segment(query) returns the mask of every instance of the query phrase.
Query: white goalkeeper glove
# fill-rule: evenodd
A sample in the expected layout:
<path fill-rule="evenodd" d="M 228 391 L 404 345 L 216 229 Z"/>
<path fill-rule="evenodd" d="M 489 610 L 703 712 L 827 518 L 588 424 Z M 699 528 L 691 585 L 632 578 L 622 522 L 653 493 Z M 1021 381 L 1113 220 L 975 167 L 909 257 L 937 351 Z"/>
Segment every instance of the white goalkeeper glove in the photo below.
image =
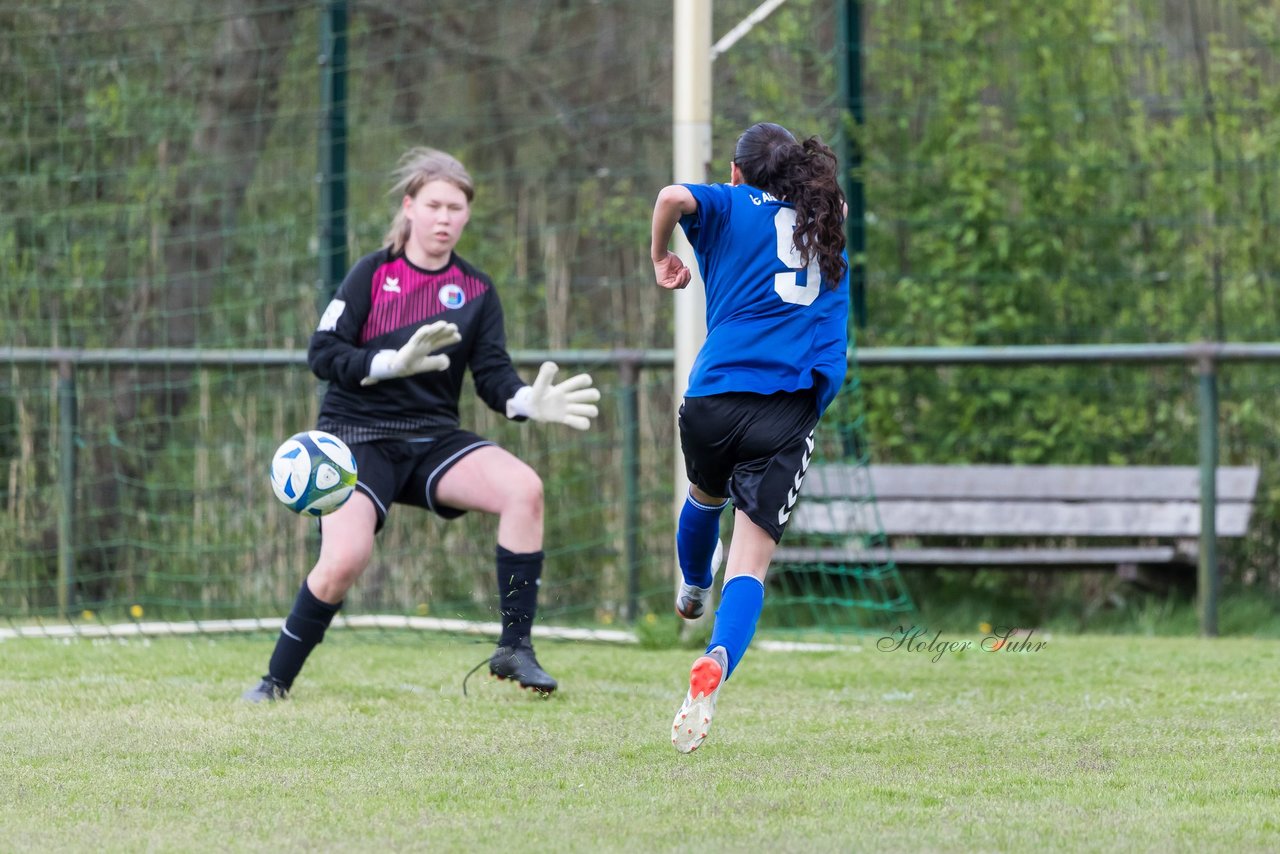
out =
<path fill-rule="evenodd" d="M 423 326 L 416 330 L 408 342 L 398 350 L 384 349 L 375 354 L 370 366 L 369 375 L 361 381 L 361 386 L 369 386 L 381 381 L 431 371 L 440 371 L 448 369 L 450 362 L 449 356 L 442 354 L 432 354 L 436 350 L 458 343 L 461 339 L 457 326 L 451 322 L 438 321 Z"/>
<path fill-rule="evenodd" d="M 578 430 L 588 430 L 599 409 L 593 404 L 601 398 L 599 390 L 593 387 L 591 377 L 586 374 L 579 374 L 555 385 L 551 385 L 559 367 L 553 362 L 543 362 L 533 385 L 521 387 L 507 403 L 507 414 L 509 418 L 524 416 L 536 421 L 561 423 Z"/>

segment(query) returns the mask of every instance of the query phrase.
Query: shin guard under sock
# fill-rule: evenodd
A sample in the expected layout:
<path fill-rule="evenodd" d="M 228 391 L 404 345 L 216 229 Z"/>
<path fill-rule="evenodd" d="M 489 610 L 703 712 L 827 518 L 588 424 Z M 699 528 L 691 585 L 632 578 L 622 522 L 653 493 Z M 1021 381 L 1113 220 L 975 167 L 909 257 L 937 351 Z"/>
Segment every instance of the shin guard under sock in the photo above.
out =
<path fill-rule="evenodd" d="M 723 587 L 710 642 L 707 648 L 708 653 L 717 646 L 723 647 L 728 657 L 728 668 L 723 678 L 727 680 L 745 653 L 754 635 L 763 606 L 764 585 L 752 575 L 739 575 L 727 580 Z"/>
<path fill-rule="evenodd" d="M 727 501 L 718 505 L 704 505 L 688 495 L 682 508 L 678 523 L 677 538 L 677 554 L 681 572 L 686 583 L 701 588 L 708 588 L 713 584 L 714 572 L 711 562 L 719 537 L 719 520 Z"/>
<path fill-rule="evenodd" d="M 497 549 L 497 575 L 499 598 L 499 611 L 502 627 L 499 646 L 514 646 L 530 636 L 533 620 L 536 614 L 538 590 L 544 559 L 544 552 L 514 553 L 499 545 Z"/>
<path fill-rule="evenodd" d="M 268 674 L 272 679 L 289 688 L 315 646 L 322 642 L 323 637 L 334 616 L 341 607 L 341 602 L 335 605 L 324 602 L 315 597 L 304 580 L 298 593 L 292 610 L 286 619 L 269 664 Z"/>

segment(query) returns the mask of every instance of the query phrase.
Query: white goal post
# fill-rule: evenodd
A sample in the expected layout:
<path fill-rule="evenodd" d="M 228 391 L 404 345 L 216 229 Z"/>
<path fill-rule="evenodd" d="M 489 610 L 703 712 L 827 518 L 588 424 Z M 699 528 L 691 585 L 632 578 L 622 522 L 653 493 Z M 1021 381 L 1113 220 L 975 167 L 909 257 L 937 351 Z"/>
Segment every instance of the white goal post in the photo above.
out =
<path fill-rule="evenodd" d="M 712 65 L 715 58 L 729 49 L 749 31 L 786 1 L 767 0 L 712 45 L 712 0 L 673 0 L 673 179 L 675 183 L 704 183 L 712 167 Z M 705 289 L 696 261 L 682 230 L 677 228 L 674 235 L 675 252 L 688 263 L 692 276 L 689 286 L 674 293 L 675 305 L 673 401 L 682 401 L 693 362 L 705 338 Z M 675 462 L 673 512 L 678 516 L 689 486 L 681 456 L 677 452 Z M 680 572 L 676 561 L 675 582 L 678 588 Z M 727 180 L 728 161 L 723 166 Z"/>

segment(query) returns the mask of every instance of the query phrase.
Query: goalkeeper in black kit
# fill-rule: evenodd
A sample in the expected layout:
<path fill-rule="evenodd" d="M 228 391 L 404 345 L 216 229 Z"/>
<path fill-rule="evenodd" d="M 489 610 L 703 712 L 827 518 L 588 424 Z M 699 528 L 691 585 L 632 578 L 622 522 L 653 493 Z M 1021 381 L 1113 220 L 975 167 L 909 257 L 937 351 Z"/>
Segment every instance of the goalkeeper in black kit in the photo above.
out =
<path fill-rule="evenodd" d="M 418 147 L 402 158 L 393 192 L 403 199 L 381 249 L 357 261 L 324 313 L 310 343 L 308 360 L 313 373 L 329 382 L 316 427 L 342 438 L 354 452 L 359 480 L 350 501 L 321 520 L 321 555 L 300 588 L 261 682 L 242 696 L 252 702 L 285 699 L 309 654 L 320 641 L 348 591 L 369 563 L 376 533 L 382 528 L 392 503 L 415 505 L 450 520 L 472 510 L 498 515 L 496 562 L 502 632 L 488 665 L 492 674 L 545 694 L 558 686 L 536 659 L 530 638 L 543 562 L 543 487 L 536 471 L 490 440 L 460 428 L 458 405 L 466 370 L 470 369 L 478 395 L 488 406 L 512 419 L 560 423 L 583 431 L 591 426 L 600 394 L 585 373 L 555 384 L 556 365 L 544 362 L 532 386 L 518 377 L 507 351 L 502 310 L 492 280 L 453 251 L 468 221 L 475 187 L 463 164 L 444 152 Z"/>

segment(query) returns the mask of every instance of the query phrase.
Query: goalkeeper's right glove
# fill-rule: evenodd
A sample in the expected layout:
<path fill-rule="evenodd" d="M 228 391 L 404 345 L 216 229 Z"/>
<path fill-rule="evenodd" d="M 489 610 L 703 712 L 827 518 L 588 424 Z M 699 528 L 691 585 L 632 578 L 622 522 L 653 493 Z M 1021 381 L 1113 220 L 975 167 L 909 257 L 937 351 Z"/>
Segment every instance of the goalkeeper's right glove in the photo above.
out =
<path fill-rule="evenodd" d="M 381 350 L 373 357 L 368 376 L 361 381 L 361 386 L 368 386 L 384 380 L 408 376 L 424 372 L 447 370 L 450 364 L 449 356 L 442 354 L 432 354 L 435 350 L 458 343 L 461 339 L 457 326 L 451 322 L 437 321 L 419 328 L 405 345 L 398 350 Z"/>

